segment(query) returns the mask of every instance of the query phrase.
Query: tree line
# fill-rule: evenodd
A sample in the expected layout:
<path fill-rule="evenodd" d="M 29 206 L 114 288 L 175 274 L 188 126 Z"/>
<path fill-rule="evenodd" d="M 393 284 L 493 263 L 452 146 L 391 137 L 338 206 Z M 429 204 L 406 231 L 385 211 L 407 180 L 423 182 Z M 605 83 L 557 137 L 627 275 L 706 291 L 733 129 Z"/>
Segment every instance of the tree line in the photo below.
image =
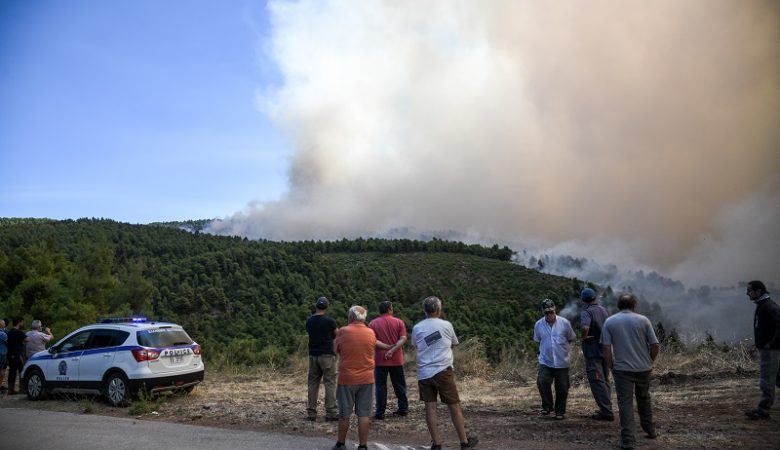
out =
<path fill-rule="evenodd" d="M 577 280 L 544 274 L 510 262 L 512 250 L 440 240 L 369 239 L 281 242 L 212 235 L 163 225 L 133 225 L 104 219 L 56 220 L 39 219 L 0 219 L 0 316 L 39 319 L 52 328 L 59 337 L 102 316 L 146 315 L 149 319 L 179 323 L 203 346 L 206 357 L 218 356 L 252 364 L 295 352 L 305 343 L 304 323 L 317 296 L 326 295 L 332 302 L 330 314 L 344 326 L 349 305 L 358 304 L 368 307 L 370 319 L 376 315 L 379 301 L 393 300 L 396 313 L 409 327 L 423 318 L 420 302 L 427 295 L 437 295 L 444 300 L 444 314 L 463 338 L 480 337 L 490 358 L 497 361 L 505 349 L 533 349 L 532 326 L 540 316 L 538 306 L 541 298 L 552 298 L 562 307 L 577 296 L 584 284 Z"/>

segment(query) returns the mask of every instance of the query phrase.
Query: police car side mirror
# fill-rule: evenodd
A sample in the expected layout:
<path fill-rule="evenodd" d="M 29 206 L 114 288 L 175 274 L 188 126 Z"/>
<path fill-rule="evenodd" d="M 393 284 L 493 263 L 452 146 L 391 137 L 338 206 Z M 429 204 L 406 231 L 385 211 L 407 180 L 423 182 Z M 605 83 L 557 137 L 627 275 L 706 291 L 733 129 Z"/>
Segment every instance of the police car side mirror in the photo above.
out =
<path fill-rule="evenodd" d="M 57 351 L 56 347 L 51 347 L 48 349 L 48 353 L 53 355 L 57 353 Z"/>

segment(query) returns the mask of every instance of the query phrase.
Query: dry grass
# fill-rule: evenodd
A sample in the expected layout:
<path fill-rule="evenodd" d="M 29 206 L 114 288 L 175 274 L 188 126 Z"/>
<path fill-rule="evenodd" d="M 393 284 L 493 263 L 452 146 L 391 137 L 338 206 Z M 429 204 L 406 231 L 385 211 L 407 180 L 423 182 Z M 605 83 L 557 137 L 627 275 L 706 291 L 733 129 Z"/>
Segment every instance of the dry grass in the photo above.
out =
<path fill-rule="evenodd" d="M 753 405 L 758 398 L 756 353 L 748 347 L 738 346 L 730 349 L 702 348 L 682 353 L 662 353 L 657 362 L 652 386 L 653 406 L 661 437 L 655 441 L 640 440 L 641 448 L 776 448 L 780 446 L 780 430 L 776 420 L 752 422 L 742 418 L 742 410 Z M 487 364 L 481 343 L 468 341 L 459 346 L 455 356 L 458 384 L 468 427 L 480 434 L 482 449 L 530 448 L 613 448 L 617 441 L 617 422 L 592 422 L 586 418 L 596 407 L 583 373 L 581 356 L 574 353 L 566 421 L 549 421 L 537 416 L 539 397 L 536 387 L 536 355 L 508 354 L 503 362 L 494 367 Z M 307 359 L 304 353 L 294 355 L 284 367 L 244 367 L 225 364 L 217 369 L 209 366 L 206 381 L 187 396 L 173 396 L 151 404 L 153 412 L 142 408 L 111 408 L 96 399 L 76 401 L 60 399 L 30 403 L 22 396 L 0 397 L 0 407 L 23 407 L 126 416 L 131 412 L 143 420 L 161 420 L 257 430 L 270 430 L 295 435 L 334 436 L 336 426 L 325 421 L 309 422 L 305 420 Z M 425 445 L 429 438 L 424 418 L 424 407 L 417 393 L 413 354 L 407 353 L 407 383 L 409 387 L 410 413 L 408 418 L 371 422 L 371 440 Z M 440 406 L 440 425 L 443 436 L 452 437 L 453 432 L 444 407 Z M 395 409 L 395 398 L 390 388 L 388 411 Z"/>

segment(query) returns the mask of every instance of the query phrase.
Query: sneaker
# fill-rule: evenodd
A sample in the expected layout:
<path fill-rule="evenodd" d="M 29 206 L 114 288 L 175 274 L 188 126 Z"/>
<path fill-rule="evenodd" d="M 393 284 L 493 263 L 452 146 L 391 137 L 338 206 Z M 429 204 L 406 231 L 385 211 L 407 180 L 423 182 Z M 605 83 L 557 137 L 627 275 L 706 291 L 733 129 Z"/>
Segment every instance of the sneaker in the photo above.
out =
<path fill-rule="evenodd" d="M 599 421 L 614 421 L 614 416 L 612 415 L 605 415 L 601 413 L 596 413 L 588 417 L 591 419 Z"/>
<path fill-rule="evenodd" d="M 468 442 L 460 444 L 460 449 L 463 450 L 470 450 L 476 448 L 477 442 L 478 444 L 478 437 L 474 435 L 470 435 L 472 436 L 468 436 Z"/>
<path fill-rule="evenodd" d="M 331 450 L 346 450 L 346 447 L 344 443 L 341 443 L 337 442 L 332 448 Z"/>
<path fill-rule="evenodd" d="M 383 414 L 381 415 L 374 415 L 373 418 L 375 420 L 385 420 L 385 416 Z"/>
<path fill-rule="evenodd" d="M 432 444 L 430 448 L 430 450 L 442 450 L 442 448 L 440 444 Z"/>
<path fill-rule="evenodd" d="M 540 415 L 545 416 L 549 415 L 551 411 L 550 410 L 542 409 L 539 413 Z"/>
<path fill-rule="evenodd" d="M 357 448 L 357 450 L 362 450 L 360 449 L 366 450 L 368 449 L 367 445 L 359 445 Z"/>
<path fill-rule="evenodd" d="M 317 416 L 307 416 L 307 420 L 313 422 L 317 420 Z"/>
<path fill-rule="evenodd" d="M 754 420 L 765 419 L 769 419 L 770 417 L 769 413 L 763 411 L 759 409 L 752 409 L 754 410 L 749 410 L 745 412 L 745 414 L 749 419 Z"/>
<path fill-rule="evenodd" d="M 565 414 L 563 413 L 556 412 L 554 418 L 556 420 L 564 420 L 565 418 Z"/>
<path fill-rule="evenodd" d="M 398 410 L 393 412 L 393 415 L 396 416 L 404 417 L 408 415 L 408 411 L 404 410 L 405 411 Z"/>

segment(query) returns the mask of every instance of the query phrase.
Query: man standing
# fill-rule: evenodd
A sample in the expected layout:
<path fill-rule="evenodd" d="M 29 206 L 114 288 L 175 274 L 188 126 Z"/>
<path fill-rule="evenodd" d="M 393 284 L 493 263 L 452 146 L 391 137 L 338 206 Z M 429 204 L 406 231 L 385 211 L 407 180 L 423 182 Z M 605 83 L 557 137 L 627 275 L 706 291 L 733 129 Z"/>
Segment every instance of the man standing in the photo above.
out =
<path fill-rule="evenodd" d="M 46 327 L 45 332 L 41 332 L 42 324 L 40 320 L 33 320 L 31 323 L 31 330 L 27 332 L 26 349 L 26 358 L 28 359 L 33 355 L 38 352 L 45 350 L 46 346 L 46 342 L 50 341 L 54 337 L 49 327 Z"/>
<path fill-rule="evenodd" d="M 7 338 L 9 371 L 8 378 L 8 394 L 12 395 L 20 393 L 16 388 L 16 379 L 19 377 L 20 391 L 22 387 L 21 372 L 25 362 L 25 345 L 26 335 L 22 330 L 24 323 L 23 317 L 15 317 L 12 322 L 14 327 L 8 331 L 8 340 Z"/>
<path fill-rule="evenodd" d="M 477 436 L 468 436 L 465 427 L 465 421 L 461 406 L 453 369 L 454 361 L 452 347 L 459 343 L 451 323 L 441 319 L 442 303 L 438 297 L 431 296 L 422 301 L 426 319 L 413 326 L 412 339 L 417 349 L 418 383 L 421 398 L 425 403 L 426 421 L 432 440 L 431 450 L 441 450 L 441 440 L 438 429 L 437 404 L 437 394 L 449 408 L 451 419 L 461 444 L 461 450 L 474 449 L 478 441 Z"/>
<path fill-rule="evenodd" d="M 5 321 L 2 319 L 0 319 L 0 391 L 8 390 L 4 383 L 5 379 L 5 369 L 7 361 L 7 335 Z"/>
<path fill-rule="evenodd" d="M 594 398 L 599 409 L 590 418 L 597 420 L 614 421 L 611 401 L 611 390 L 609 382 L 609 369 L 606 365 L 600 343 L 601 332 L 604 322 L 608 316 L 607 310 L 602 306 L 598 304 L 595 291 L 590 288 L 586 288 L 581 291 L 581 300 L 587 304 L 580 316 L 582 343 L 582 350 L 585 361 L 586 375 Z"/>
<path fill-rule="evenodd" d="M 338 370 L 338 382 L 337 393 L 339 414 L 338 435 L 337 442 L 331 450 L 346 450 L 345 442 L 349 427 L 351 414 L 355 412 L 358 418 L 358 433 L 359 443 L 358 450 L 367 448 L 369 421 L 373 398 L 374 366 L 374 353 L 377 346 L 386 349 L 391 347 L 377 340 L 373 330 L 365 325 L 366 309 L 360 306 L 351 306 L 348 315 L 348 325 L 340 329 L 334 343 L 335 351 L 339 355 Z"/>
<path fill-rule="evenodd" d="M 391 301 L 384 301 L 379 304 L 379 311 L 381 315 L 370 322 L 369 326 L 375 333 L 378 340 L 385 343 L 394 343 L 388 350 L 376 349 L 374 375 L 376 406 L 374 418 L 378 420 L 384 419 L 387 402 L 387 376 L 389 375 L 397 400 L 398 407 L 394 414 L 400 416 L 406 416 L 408 412 L 407 388 L 405 380 L 403 346 L 407 340 L 406 326 L 403 321 L 395 317 L 393 305 Z"/>
<path fill-rule="evenodd" d="M 641 427 L 651 440 L 657 436 L 653 421 L 651 399 L 649 391 L 652 366 L 660 350 L 659 342 L 648 318 L 635 312 L 638 299 L 632 294 L 623 294 L 618 299 L 618 313 L 608 318 L 604 323 L 601 336 L 602 349 L 607 366 L 611 368 L 613 373 L 619 410 L 622 449 L 633 449 L 635 441 L 634 430 L 633 397 L 635 393 Z"/>
<path fill-rule="evenodd" d="M 745 412 L 749 419 L 770 419 L 770 410 L 775 398 L 775 385 L 780 386 L 780 308 L 770 297 L 763 282 L 756 280 L 748 283 L 746 293 L 756 306 L 754 317 L 754 341 L 759 353 L 760 361 L 760 384 L 761 395 L 757 408 Z"/>
<path fill-rule="evenodd" d="M 542 400 L 542 407 L 541 414 L 547 416 L 554 408 L 555 414 L 555 419 L 561 420 L 565 419 L 566 405 L 569 386 L 570 344 L 576 337 L 570 323 L 566 318 L 557 316 L 554 301 L 545 298 L 542 303 L 543 318 L 539 319 L 534 326 L 534 340 L 539 343 L 539 366 L 537 380 L 537 384 Z M 553 405 L 552 382 L 555 386 L 555 401 Z"/>
<path fill-rule="evenodd" d="M 330 304 L 326 297 L 319 297 L 315 303 L 315 313 L 306 321 L 306 328 L 309 338 L 308 400 L 307 409 L 308 420 L 315 421 L 317 417 L 317 404 L 321 379 L 325 388 L 325 397 L 326 421 L 333 421 L 338 420 L 338 412 L 336 404 L 336 358 L 333 345 L 337 330 L 337 324 L 333 318 L 326 316 L 326 311 Z"/>

